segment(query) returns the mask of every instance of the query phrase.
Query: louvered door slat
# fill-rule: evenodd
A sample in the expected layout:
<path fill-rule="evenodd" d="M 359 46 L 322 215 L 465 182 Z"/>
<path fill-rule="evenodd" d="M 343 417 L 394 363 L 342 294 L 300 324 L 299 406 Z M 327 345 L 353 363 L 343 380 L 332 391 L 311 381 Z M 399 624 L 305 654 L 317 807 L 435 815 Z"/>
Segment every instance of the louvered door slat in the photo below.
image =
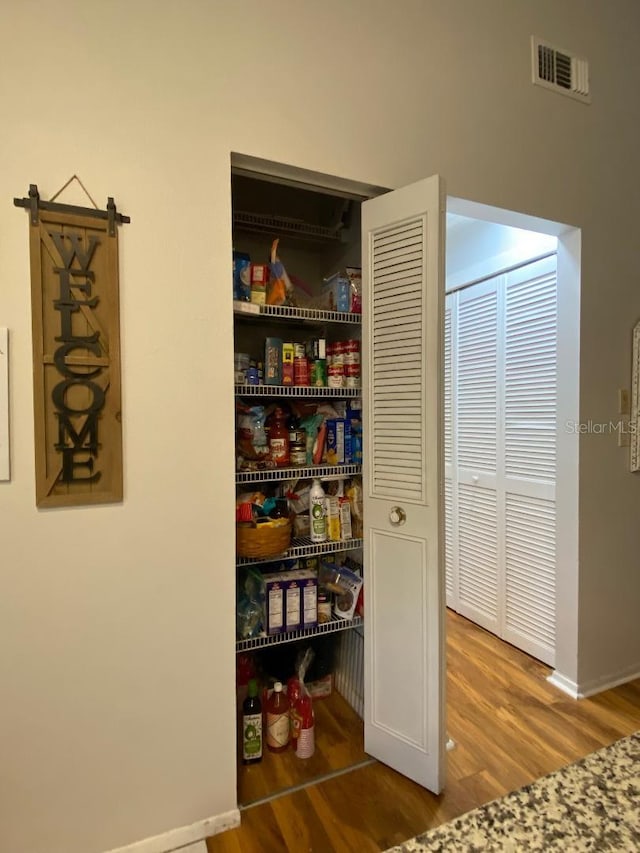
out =
<path fill-rule="evenodd" d="M 453 414 L 452 409 L 452 309 L 449 304 L 445 310 L 444 337 L 444 453 L 445 463 L 451 464 L 452 460 L 452 435 L 453 425 L 452 418 Z"/>
<path fill-rule="evenodd" d="M 465 468 L 478 469 L 494 472 L 496 467 L 497 389 L 497 295 L 495 289 L 477 296 L 460 301 L 458 313 L 457 364 L 457 443 L 458 465 Z"/>
<path fill-rule="evenodd" d="M 556 459 L 556 427 L 557 393 L 556 385 L 557 333 L 556 274 L 552 272 L 534 279 L 508 284 L 506 292 L 505 349 L 505 473 L 508 478 L 524 478 L 555 483 Z"/>
<path fill-rule="evenodd" d="M 453 491 L 451 479 L 448 477 L 445 481 L 445 579 L 447 600 L 450 605 L 454 605 L 454 583 L 453 550 Z"/>
<path fill-rule="evenodd" d="M 373 236 L 372 259 L 372 337 L 374 342 L 371 369 L 373 378 L 371 419 L 373 459 L 371 471 L 371 487 L 374 494 L 420 500 L 424 498 L 424 471 L 421 462 L 424 450 L 424 430 L 421 405 L 424 383 L 423 344 L 423 286 L 424 280 L 423 223 L 417 220 L 411 223 L 405 223 Z M 405 411 L 398 403 L 398 392 L 403 393 L 408 405 Z M 387 400 L 396 404 L 392 410 L 388 405 Z"/>
<path fill-rule="evenodd" d="M 496 629 L 498 609 L 497 596 L 497 579 L 498 575 L 497 556 L 498 547 L 496 517 L 496 491 L 472 486 L 460 485 L 458 491 L 458 586 L 459 611 L 491 631 Z"/>
<path fill-rule="evenodd" d="M 506 495 L 506 549 L 505 553 L 506 571 L 505 638 L 547 663 L 553 664 L 555 645 L 556 554 L 555 549 L 555 503 L 511 494 Z"/>

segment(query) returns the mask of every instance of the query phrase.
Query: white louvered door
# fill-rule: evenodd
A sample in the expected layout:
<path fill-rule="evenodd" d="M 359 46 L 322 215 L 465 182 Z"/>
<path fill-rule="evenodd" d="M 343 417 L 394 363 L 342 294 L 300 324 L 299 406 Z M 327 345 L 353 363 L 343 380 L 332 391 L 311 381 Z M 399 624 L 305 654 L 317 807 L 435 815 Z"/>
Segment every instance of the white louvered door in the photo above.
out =
<path fill-rule="evenodd" d="M 497 384 L 499 349 L 497 280 L 493 279 L 458 293 L 457 329 L 456 436 L 457 464 L 458 611 L 490 631 L 498 631 L 498 494 L 497 490 L 498 428 L 499 418 Z"/>
<path fill-rule="evenodd" d="M 451 400 L 450 412 L 451 448 L 450 480 L 446 492 L 449 606 L 499 636 L 550 665 L 555 665 L 555 526 L 557 329 L 556 286 L 556 260 L 555 255 L 447 296 L 447 306 L 450 316 L 451 390 L 444 395 Z"/>
<path fill-rule="evenodd" d="M 557 332 L 556 261 L 555 257 L 542 260 L 506 275 L 505 313 L 504 428 L 504 520 L 505 536 L 504 601 L 502 637 L 550 665 L 555 665 L 555 626 L 556 590 L 555 522 L 557 371 Z"/>
<path fill-rule="evenodd" d="M 444 571 L 442 551 L 442 358 L 444 199 L 440 180 L 436 177 L 365 202 L 362 209 L 363 309 L 363 408 L 366 442 L 364 460 L 366 603 L 365 646 L 365 751 L 436 793 L 444 785 L 445 755 L 444 697 Z"/>

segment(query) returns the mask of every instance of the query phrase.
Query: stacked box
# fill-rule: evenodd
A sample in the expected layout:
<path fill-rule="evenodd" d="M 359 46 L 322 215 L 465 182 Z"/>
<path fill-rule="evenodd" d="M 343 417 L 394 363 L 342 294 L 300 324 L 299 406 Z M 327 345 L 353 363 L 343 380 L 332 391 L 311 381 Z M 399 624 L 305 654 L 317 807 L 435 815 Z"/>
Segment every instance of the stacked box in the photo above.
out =
<path fill-rule="evenodd" d="M 301 569 L 282 572 L 264 574 L 265 590 L 265 623 L 266 634 L 271 635 L 317 626 L 317 572 L 311 569 Z"/>

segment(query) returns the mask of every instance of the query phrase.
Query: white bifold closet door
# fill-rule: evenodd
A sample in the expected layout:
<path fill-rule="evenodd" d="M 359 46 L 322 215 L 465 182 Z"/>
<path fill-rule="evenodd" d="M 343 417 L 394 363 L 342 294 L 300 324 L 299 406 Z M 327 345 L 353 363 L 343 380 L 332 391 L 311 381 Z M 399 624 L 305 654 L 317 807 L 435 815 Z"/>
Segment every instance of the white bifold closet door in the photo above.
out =
<path fill-rule="evenodd" d="M 459 613 L 548 664 L 555 665 L 555 518 L 557 353 L 556 259 L 554 255 L 448 295 L 445 314 L 445 519 L 447 604 Z"/>

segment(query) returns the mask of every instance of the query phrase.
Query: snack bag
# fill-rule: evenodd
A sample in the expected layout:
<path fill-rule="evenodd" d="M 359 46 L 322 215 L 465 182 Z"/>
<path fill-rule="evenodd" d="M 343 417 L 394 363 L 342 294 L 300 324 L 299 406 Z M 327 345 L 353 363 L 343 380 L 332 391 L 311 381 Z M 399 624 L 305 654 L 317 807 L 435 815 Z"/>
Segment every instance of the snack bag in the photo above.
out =
<path fill-rule="evenodd" d="M 271 274 L 266 293 L 266 304 L 271 305 L 284 305 L 289 303 L 291 295 L 293 291 L 293 286 L 285 269 L 277 254 L 279 239 L 275 239 L 272 243 L 270 269 Z"/>

